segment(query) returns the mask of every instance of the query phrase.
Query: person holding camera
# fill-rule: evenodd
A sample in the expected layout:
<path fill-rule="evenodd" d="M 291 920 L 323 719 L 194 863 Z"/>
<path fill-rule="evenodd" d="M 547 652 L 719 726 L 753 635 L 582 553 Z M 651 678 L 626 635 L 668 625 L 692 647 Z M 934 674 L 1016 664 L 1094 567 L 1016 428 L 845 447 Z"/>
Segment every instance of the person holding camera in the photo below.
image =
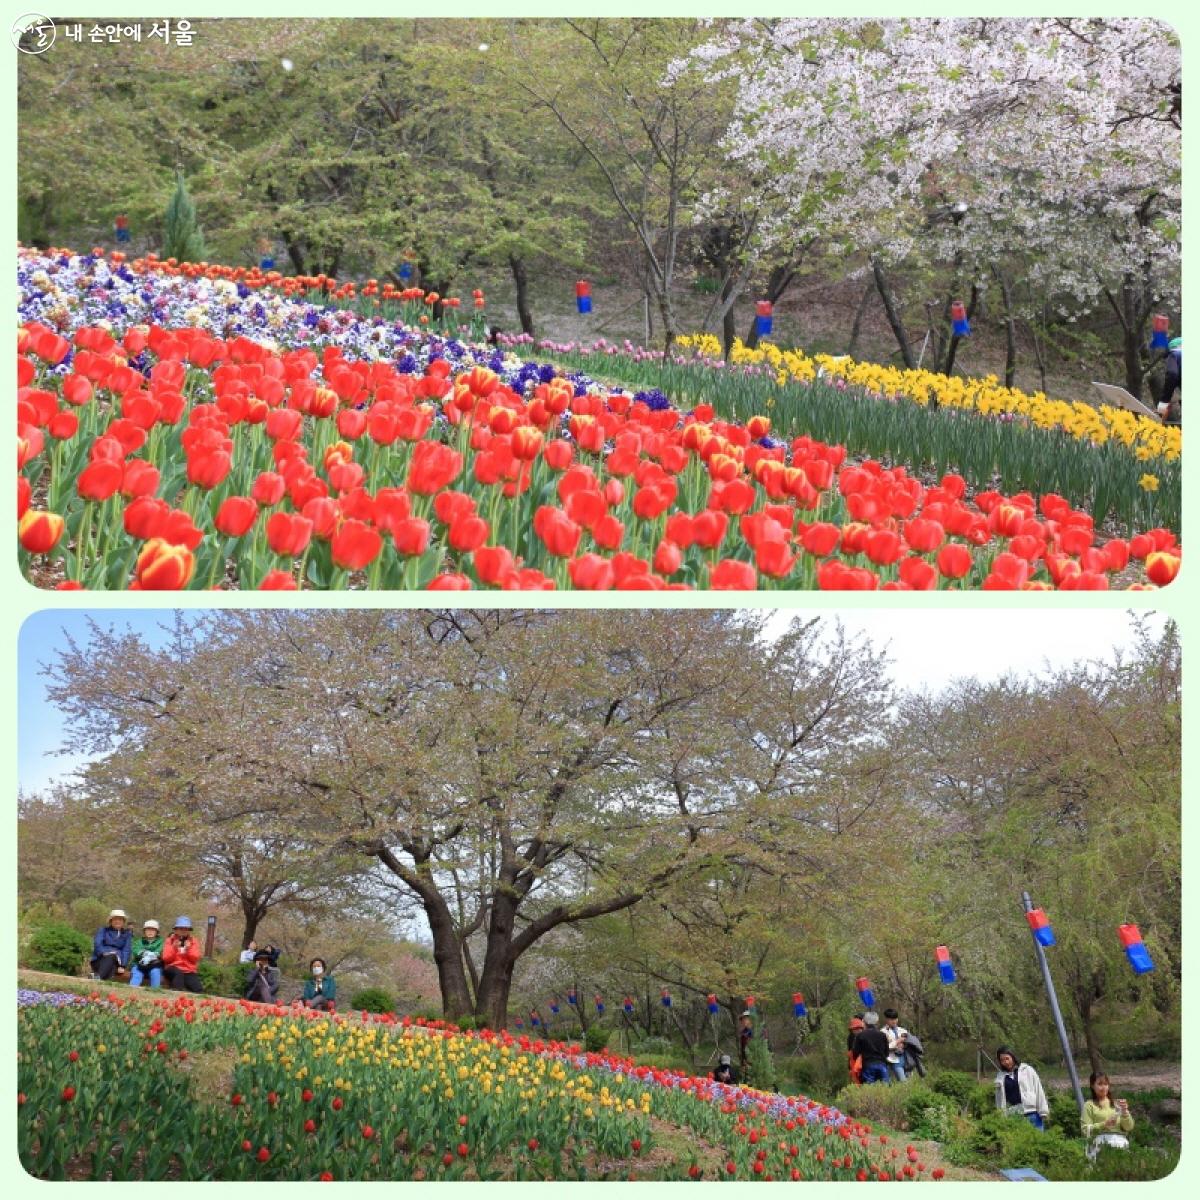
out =
<path fill-rule="evenodd" d="M 142 936 L 134 940 L 132 946 L 132 965 L 129 983 L 131 987 L 140 987 L 144 979 L 148 977 L 150 986 L 157 989 L 162 985 L 163 951 L 164 943 L 157 920 L 151 919 L 144 923 Z"/>
<path fill-rule="evenodd" d="M 270 1004 L 276 1003 L 280 987 L 281 973 L 277 966 L 278 950 L 272 958 L 272 947 L 268 946 L 255 952 L 253 960 L 253 969 L 247 982 L 245 998 L 256 1002 Z"/>
<path fill-rule="evenodd" d="M 305 983 L 301 1003 L 307 1008 L 324 1011 L 333 1011 L 336 995 L 336 982 L 328 973 L 325 962 L 320 958 L 314 958 L 310 964 L 310 977 Z"/>
<path fill-rule="evenodd" d="M 164 975 L 172 988 L 178 990 L 187 990 L 194 993 L 203 993 L 203 987 L 197 970 L 202 954 L 200 946 L 195 937 L 191 918 L 181 915 L 176 921 L 172 934 L 164 943 L 163 952 Z"/>
<path fill-rule="evenodd" d="M 1089 1080 L 1092 1096 L 1085 1104 L 1081 1118 L 1081 1130 L 1084 1137 L 1089 1143 L 1087 1154 L 1089 1159 L 1094 1160 L 1103 1146 L 1121 1149 L 1129 1148 L 1128 1133 L 1133 1132 L 1134 1122 L 1127 1100 L 1121 1099 L 1114 1100 L 1111 1094 L 1111 1082 L 1106 1074 L 1093 1072 Z"/>
<path fill-rule="evenodd" d="M 93 952 L 90 962 L 93 977 L 105 981 L 127 970 L 130 959 L 132 941 L 130 931 L 126 926 L 127 917 L 122 909 L 113 909 L 110 913 L 106 925 L 97 931 L 93 943 Z"/>
<path fill-rule="evenodd" d="M 907 1076 L 905 1067 L 908 1032 L 899 1025 L 899 1013 L 893 1008 L 889 1008 L 884 1011 L 884 1024 L 883 1031 L 888 1043 L 887 1063 L 889 1071 L 895 1082 L 904 1082 Z"/>

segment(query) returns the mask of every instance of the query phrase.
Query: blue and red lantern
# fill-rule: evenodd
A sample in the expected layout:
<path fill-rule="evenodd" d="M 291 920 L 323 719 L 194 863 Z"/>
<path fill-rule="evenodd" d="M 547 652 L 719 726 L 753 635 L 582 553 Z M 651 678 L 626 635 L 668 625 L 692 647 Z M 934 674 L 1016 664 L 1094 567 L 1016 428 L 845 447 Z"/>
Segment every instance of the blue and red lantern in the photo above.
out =
<path fill-rule="evenodd" d="M 1037 908 L 1027 912 L 1026 917 L 1034 937 L 1037 942 L 1044 947 L 1055 946 L 1056 940 L 1052 927 L 1044 910 Z"/>
<path fill-rule="evenodd" d="M 560 1013 L 560 1008 L 557 995 L 550 1000 L 549 1007 L 552 1015 L 556 1016 Z"/>
<path fill-rule="evenodd" d="M 1152 330 L 1151 349 L 1167 349 L 1169 345 L 1169 318 L 1165 315 L 1157 314 L 1152 317 Z"/>
<path fill-rule="evenodd" d="M 745 997 L 745 1007 L 749 1012 L 753 1013 L 755 1008 L 755 1000 L 754 996 L 750 995 Z"/>
<path fill-rule="evenodd" d="M 771 334 L 773 326 L 773 303 L 767 300 L 756 301 L 756 331 L 759 337 L 766 337 Z"/>
<path fill-rule="evenodd" d="M 1135 974 L 1141 975 L 1154 970 L 1154 965 L 1136 924 L 1123 924 L 1118 927 L 1118 934 L 1128 960 Z"/>
<path fill-rule="evenodd" d="M 541 1021 L 538 1011 L 536 1010 L 531 1010 L 530 1017 L 531 1025 L 535 1028 L 540 1027 Z"/>
<path fill-rule="evenodd" d="M 623 1002 L 623 1008 L 626 1015 L 631 1015 L 634 1008 L 633 999 L 629 996 L 625 996 Z"/>
<path fill-rule="evenodd" d="M 124 215 L 118 215 L 115 219 L 114 223 L 115 227 L 115 238 L 118 243 L 128 243 L 131 239 L 128 217 Z"/>
<path fill-rule="evenodd" d="M 948 946 L 940 945 L 935 948 L 935 954 L 939 975 L 942 983 L 948 985 L 956 982 L 956 974 Z"/>
<path fill-rule="evenodd" d="M 713 1016 L 717 1015 L 719 1011 L 719 1006 L 716 994 L 708 994 L 706 1000 L 708 1013 Z"/>
<path fill-rule="evenodd" d="M 518 1015 L 515 1020 L 515 1026 L 518 1030 L 522 1030 L 524 1027 L 524 1023 L 523 1019 Z"/>
<path fill-rule="evenodd" d="M 661 997 L 660 1001 L 662 1006 L 668 1009 L 672 1007 L 672 998 L 668 988 L 665 987 L 661 989 Z"/>
<path fill-rule="evenodd" d="M 592 312 L 591 283 L 585 280 L 581 280 L 576 283 L 575 290 L 577 307 L 579 314 L 588 314 Z"/>
<path fill-rule="evenodd" d="M 799 1019 L 807 1016 L 807 1010 L 803 994 L 798 992 L 792 995 L 793 1009 L 793 1014 L 795 1018 Z"/>
<path fill-rule="evenodd" d="M 856 989 L 860 999 L 865 1009 L 869 1011 L 874 1009 L 875 1005 L 875 998 L 869 978 L 865 977 L 859 977 L 856 981 Z"/>
<path fill-rule="evenodd" d="M 267 254 L 260 259 L 260 269 L 267 271 L 274 270 L 276 265 L 274 258 L 271 255 Z"/>
<path fill-rule="evenodd" d="M 567 994 L 567 1000 L 569 1005 L 573 1007 L 577 1005 L 577 994 L 574 988 L 570 988 Z"/>
<path fill-rule="evenodd" d="M 401 280 L 406 282 L 412 279 L 413 273 L 413 262 L 406 260 L 401 263 L 398 274 Z"/>
<path fill-rule="evenodd" d="M 597 993 L 594 998 L 595 1007 L 597 1014 L 602 1016 L 605 1011 L 605 1004 L 601 995 Z"/>
<path fill-rule="evenodd" d="M 951 306 L 952 329 L 955 337 L 962 337 L 969 335 L 971 331 L 965 305 L 962 301 L 954 301 Z"/>

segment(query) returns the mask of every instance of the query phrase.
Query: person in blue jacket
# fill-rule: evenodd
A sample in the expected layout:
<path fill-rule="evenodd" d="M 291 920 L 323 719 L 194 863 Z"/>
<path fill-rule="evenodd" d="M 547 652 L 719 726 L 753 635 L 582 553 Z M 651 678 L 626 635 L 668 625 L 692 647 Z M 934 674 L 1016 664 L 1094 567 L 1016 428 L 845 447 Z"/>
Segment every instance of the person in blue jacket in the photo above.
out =
<path fill-rule="evenodd" d="M 131 955 L 132 939 L 125 912 L 119 908 L 110 912 L 107 924 L 96 932 L 93 943 L 93 953 L 90 961 L 93 977 L 106 981 L 118 974 L 127 972 Z"/>

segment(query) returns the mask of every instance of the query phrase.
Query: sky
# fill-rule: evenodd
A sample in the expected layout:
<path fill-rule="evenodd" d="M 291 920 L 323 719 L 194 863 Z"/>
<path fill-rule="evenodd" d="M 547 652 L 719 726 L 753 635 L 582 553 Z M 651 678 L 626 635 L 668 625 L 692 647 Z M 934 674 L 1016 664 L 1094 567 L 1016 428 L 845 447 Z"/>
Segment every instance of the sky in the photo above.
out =
<path fill-rule="evenodd" d="M 1110 657 L 1114 650 L 1132 644 L 1134 631 L 1129 613 L 1118 610 L 983 609 L 972 605 L 969 610 L 854 610 L 839 615 L 848 631 L 862 631 L 877 645 L 888 647 L 893 677 L 901 686 L 938 691 L 957 678 L 972 676 L 990 682 L 1009 672 L 1033 676 L 1078 661 Z M 43 611 L 32 615 L 22 626 L 20 642 L 18 783 L 24 792 L 37 792 L 68 775 L 84 760 L 58 754 L 64 734 L 62 715 L 47 697 L 41 672 L 68 634 L 84 645 L 89 639 L 89 616 L 102 625 L 139 632 L 152 645 L 165 643 L 163 626 L 172 620 L 171 609 L 110 612 Z M 790 610 L 771 617 L 776 627 L 804 610 Z M 1146 617 L 1156 631 L 1165 621 L 1158 613 Z"/>

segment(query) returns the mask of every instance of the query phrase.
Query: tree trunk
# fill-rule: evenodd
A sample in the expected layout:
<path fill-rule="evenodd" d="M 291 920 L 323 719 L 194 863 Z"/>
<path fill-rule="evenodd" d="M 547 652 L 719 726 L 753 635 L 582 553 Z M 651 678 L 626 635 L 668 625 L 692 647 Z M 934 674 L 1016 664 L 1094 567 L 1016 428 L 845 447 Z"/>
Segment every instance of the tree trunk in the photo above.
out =
<path fill-rule="evenodd" d="M 1100 1050 L 1096 1034 L 1094 1018 L 1094 1006 L 1090 999 L 1081 1006 L 1081 1015 L 1086 1048 L 1090 1063 L 1091 1071 L 1096 1074 L 1104 1071 L 1103 1057 Z"/>
<path fill-rule="evenodd" d="M 464 968 L 460 941 L 449 910 L 442 898 L 434 893 L 422 900 L 433 938 L 434 954 L 445 1016 L 452 1020 L 472 1012 L 473 1008 Z"/>
<path fill-rule="evenodd" d="M 943 373 L 948 376 L 952 374 L 957 351 L 961 338 L 957 335 L 952 335 L 950 340 L 945 367 Z M 974 316 L 977 306 L 979 290 L 977 285 L 972 285 L 971 297 L 967 307 L 967 316 L 969 321 Z"/>
<path fill-rule="evenodd" d="M 897 341 L 904 366 L 910 369 L 914 367 L 911 349 L 902 316 L 897 306 L 881 264 L 878 259 L 873 259 L 871 265 L 876 286 L 882 301 L 889 325 Z"/>
<path fill-rule="evenodd" d="M 526 266 L 522 258 L 512 253 L 509 257 L 509 262 L 516 290 L 516 304 L 521 327 L 523 333 L 532 337 L 535 333 L 533 319 L 528 299 L 528 282 Z"/>
<path fill-rule="evenodd" d="M 781 298 L 794 280 L 796 272 L 795 268 L 787 263 L 773 265 L 769 276 L 764 298 L 774 304 Z M 745 341 L 746 348 L 754 349 L 759 341 L 757 316 L 753 315 Z"/>
<path fill-rule="evenodd" d="M 993 266 L 993 271 L 1000 285 L 1004 309 L 1006 342 L 1005 387 L 1014 387 L 1016 358 L 1016 329 L 1011 298 L 1011 290 L 1007 279 L 997 266 Z"/>
<path fill-rule="evenodd" d="M 875 291 L 875 284 L 872 282 L 867 284 L 855 314 L 849 341 L 845 354 L 851 358 L 855 356 L 861 332 L 862 323 L 871 297 Z"/>

